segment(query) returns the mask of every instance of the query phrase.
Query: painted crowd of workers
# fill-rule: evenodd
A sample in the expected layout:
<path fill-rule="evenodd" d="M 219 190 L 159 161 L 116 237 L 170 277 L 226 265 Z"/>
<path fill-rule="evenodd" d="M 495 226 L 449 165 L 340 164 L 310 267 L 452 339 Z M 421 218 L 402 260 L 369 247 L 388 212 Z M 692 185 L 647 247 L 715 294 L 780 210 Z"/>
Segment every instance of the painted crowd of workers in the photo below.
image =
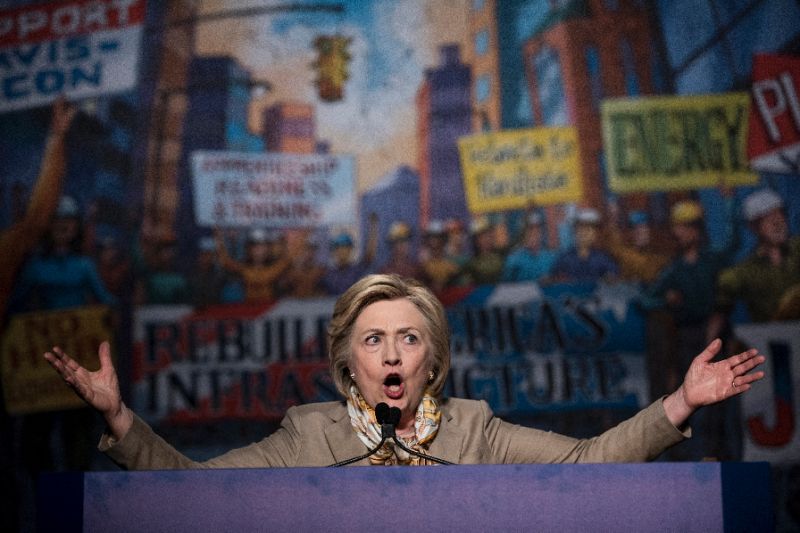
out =
<path fill-rule="evenodd" d="M 648 215 L 640 210 L 621 214 L 613 204 L 604 212 L 587 208 L 576 209 L 558 247 L 548 246 L 548 225 L 542 209 L 531 208 L 520 214 L 522 222 L 516 232 L 488 216 L 477 216 L 466 225 L 460 221 L 431 221 L 422 230 L 417 249 L 412 224 L 395 220 L 383 236 L 378 234 L 378 217 L 371 215 L 360 251 L 347 231 L 324 237 L 307 230 L 280 231 L 261 228 L 218 230 L 198 242 L 196 261 L 182 270 L 175 239 L 159 239 L 125 257 L 124 252 L 98 240 L 94 257 L 82 254 L 76 243 L 82 229 L 73 200 L 62 197 L 47 238 L 21 271 L 15 294 L 30 294 L 38 285 L 41 309 L 80 305 L 90 300 L 113 305 L 127 290 L 113 275 L 126 276 L 134 285 L 132 304 L 186 304 L 198 308 L 227 303 L 264 304 L 280 298 L 308 298 L 338 295 L 368 272 L 394 273 L 422 280 L 444 299 L 472 286 L 524 282 L 541 284 L 594 282 L 625 283 L 638 289 L 633 301 L 645 316 L 650 395 L 655 398 L 676 387 L 693 357 L 713 338 L 731 339 L 730 317 L 737 305 L 751 323 L 800 319 L 800 236 L 791 236 L 783 198 L 769 188 L 760 188 L 736 203 L 733 191 L 722 190 L 722 232 L 709 239 L 703 205 L 697 200 L 674 201 L 668 212 L 667 237 L 654 238 L 656 230 Z M 732 404 L 704 411 L 702 420 L 693 421 L 703 436 L 673 451 L 675 460 L 703 455 L 732 459 L 740 456 L 737 415 L 721 411 L 736 407 Z M 755 237 L 756 244 L 748 254 L 741 249 L 746 227 Z M 380 238 L 388 248 L 383 261 L 376 260 Z"/>
<path fill-rule="evenodd" d="M 74 199 L 61 193 L 66 164 L 63 141 L 75 111 L 61 101 L 54 106 L 53 121 L 43 164 L 28 207 L 3 233 L 4 265 L 0 277 L 5 290 L 0 315 L 2 322 L 16 312 L 67 309 L 100 302 L 116 309 L 139 305 L 184 304 L 198 308 L 227 303 L 261 304 L 285 297 L 304 298 L 338 295 L 368 272 L 395 273 L 424 281 L 439 295 L 466 287 L 517 282 L 557 283 L 594 282 L 635 284 L 638 288 L 636 301 L 646 317 L 651 396 L 674 389 L 693 356 L 715 337 L 730 338 L 730 317 L 735 308 L 744 308 L 747 320 L 757 323 L 800 318 L 800 236 L 791 236 L 783 198 L 768 187 L 746 194 L 739 206 L 731 189 L 721 189 L 724 235 L 715 235 L 716 247 L 706 233 L 706 215 L 700 201 L 684 199 L 673 203 L 669 208 L 667 238 L 654 238 L 655 228 L 649 216 L 640 210 L 623 213 L 612 204 L 604 211 L 579 207 L 567 219 L 570 232 L 559 232 L 558 245 L 552 246 L 545 210 L 533 207 L 518 214 L 513 232 L 502 219 L 479 215 L 467 223 L 459 220 L 430 221 L 422 228 L 415 228 L 416 221 L 392 221 L 384 235 L 379 235 L 378 215 L 370 215 L 360 250 L 351 233 L 258 228 L 218 230 L 198 240 L 195 260 L 189 261 L 179 255 L 176 238 L 146 235 L 127 246 L 124 239 L 103 233 L 93 217 L 93 207 L 84 208 Z M 756 237 L 751 251 L 740 250 L 745 227 Z M 388 249 L 385 260 L 377 261 L 380 238 Z"/>
<path fill-rule="evenodd" d="M 800 237 L 791 236 L 782 197 L 765 187 L 750 194 L 738 205 L 731 194 L 724 197 L 724 235 L 716 236 L 717 246 L 710 245 L 702 203 L 684 199 L 672 205 L 669 215 L 669 238 L 655 239 L 649 215 L 637 210 L 621 215 L 613 206 L 603 213 L 591 208 L 577 209 L 571 221 L 571 234 L 556 247 L 548 246 L 548 227 L 541 210 L 529 208 L 516 235 L 487 216 L 475 217 L 468 225 L 456 220 L 428 222 L 415 248 L 413 226 L 405 221 L 394 221 L 383 236 L 388 250 L 384 262 L 375 261 L 379 237 L 377 216 L 371 216 L 360 253 L 351 234 L 343 232 L 330 236 L 324 244 L 318 233 L 302 230 L 283 231 L 266 229 L 220 230 L 198 241 L 196 258 L 192 265 L 182 265 L 175 239 L 159 239 L 131 252 L 113 238 L 98 238 L 74 199 L 62 196 L 35 252 L 30 254 L 17 273 L 11 300 L 11 311 L 61 309 L 95 303 L 113 304 L 129 295 L 133 304 L 187 304 L 199 307 L 223 303 L 261 303 L 284 297 L 304 298 L 337 295 L 368 272 L 396 273 L 421 280 L 439 294 L 458 287 L 517 282 L 557 283 L 562 282 L 625 282 L 639 285 L 642 310 L 668 312 L 676 327 L 697 329 L 694 335 L 704 340 L 722 335 L 727 325 L 726 316 L 742 301 L 750 321 L 759 322 L 797 318 L 800 298 Z M 757 240 L 750 255 L 741 254 L 742 227 L 746 225 Z"/>

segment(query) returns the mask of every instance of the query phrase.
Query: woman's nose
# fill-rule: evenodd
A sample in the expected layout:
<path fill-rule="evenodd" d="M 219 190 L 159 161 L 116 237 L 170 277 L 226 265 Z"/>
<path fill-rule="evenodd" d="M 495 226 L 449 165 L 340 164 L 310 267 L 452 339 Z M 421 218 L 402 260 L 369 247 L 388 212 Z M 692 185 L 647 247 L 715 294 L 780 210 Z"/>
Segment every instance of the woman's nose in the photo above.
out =
<path fill-rule="evenodd" d="M 399 364 L 400 360 L 400 352 L 398 348 L 394 342 L 388 342 L 384 351 L 384 364 L 393 365 Z"/>

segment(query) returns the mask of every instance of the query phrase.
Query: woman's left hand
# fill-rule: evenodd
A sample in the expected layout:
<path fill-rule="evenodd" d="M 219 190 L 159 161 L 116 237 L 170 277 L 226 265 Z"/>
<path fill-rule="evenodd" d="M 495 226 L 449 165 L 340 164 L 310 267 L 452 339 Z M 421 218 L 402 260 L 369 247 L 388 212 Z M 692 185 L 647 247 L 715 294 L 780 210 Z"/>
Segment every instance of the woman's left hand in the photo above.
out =
<path fill-rule="evenodd" d="M 755 348 L 716 362 L 712 361 L 723 345 L 719 339 L 715 339 L 693 360 L 680 387 L 664 400 L 664 408 L 670 421 L 677 427 L 685 423 L 691 414 L 700 407 L 716 403 L 749 390 L 754 382 L 764 377 L 764 371 L 750 372 L 766 360 Z"/>

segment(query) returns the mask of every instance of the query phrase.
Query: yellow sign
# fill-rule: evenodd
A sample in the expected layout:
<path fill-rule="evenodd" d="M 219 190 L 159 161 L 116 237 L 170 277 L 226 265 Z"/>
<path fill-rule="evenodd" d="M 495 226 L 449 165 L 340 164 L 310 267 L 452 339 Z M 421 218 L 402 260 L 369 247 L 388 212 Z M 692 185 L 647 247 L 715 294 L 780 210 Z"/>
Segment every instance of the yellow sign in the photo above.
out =
<path fill-rule="evenodd" d="M 659 97 L 605 100 L 601 107 L 607 176 L 610 190 L 617 193 L 705 188 L 720 185 L 751 185 L 757 183 L 758 175 L 749 171 L 746 150 L 750 101 L 748 93 L 728 93 L 726 94 L 684 97 Z"/>
<path fill-rule="evenodd" d="M 86 406 L 65 383 L 42 355 L 57 345 L 80 364 L 91 370 L 97 370 L 99 366 L 97 352 L 100 342 L 112 339 L 108 309 L 103 306 L 91 306 L 59 311 L 53 311 L 19 314 L 11 319 L 0 344 L 0 361 L 2 365 L 2 380 L 6 410 L 13 415 L 74 408 Z"/>
<path fill-rule="evenodd" d="M 539 205 L 555 204 L 580 200 L 582 194 L 579 150 L 575 129 L 570 127 L 554 127 L 504 131 L 460 138 L 458 142 L 467 203 L 468 207 L 473 214 L 522 208 L 532 201 Z"/>

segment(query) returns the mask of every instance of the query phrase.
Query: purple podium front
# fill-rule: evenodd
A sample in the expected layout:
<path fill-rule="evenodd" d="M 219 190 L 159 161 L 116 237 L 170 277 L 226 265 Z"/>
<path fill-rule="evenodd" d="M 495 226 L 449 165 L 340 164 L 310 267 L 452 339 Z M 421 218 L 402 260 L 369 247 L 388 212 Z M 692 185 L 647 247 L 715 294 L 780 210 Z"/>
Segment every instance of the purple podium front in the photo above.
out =
<path fill-rule="evenodd" d="M 38 522 L 40 531 L 138 532 L 277 531 L 448 531 L 699 531 L 772 531 L 774 524 L 768 463 L 706 463 L 597 464 L 581 465 L 502 465 L 397 467 L 301 468 L 70 473 L 45 475 L 40 481 Z"/>

